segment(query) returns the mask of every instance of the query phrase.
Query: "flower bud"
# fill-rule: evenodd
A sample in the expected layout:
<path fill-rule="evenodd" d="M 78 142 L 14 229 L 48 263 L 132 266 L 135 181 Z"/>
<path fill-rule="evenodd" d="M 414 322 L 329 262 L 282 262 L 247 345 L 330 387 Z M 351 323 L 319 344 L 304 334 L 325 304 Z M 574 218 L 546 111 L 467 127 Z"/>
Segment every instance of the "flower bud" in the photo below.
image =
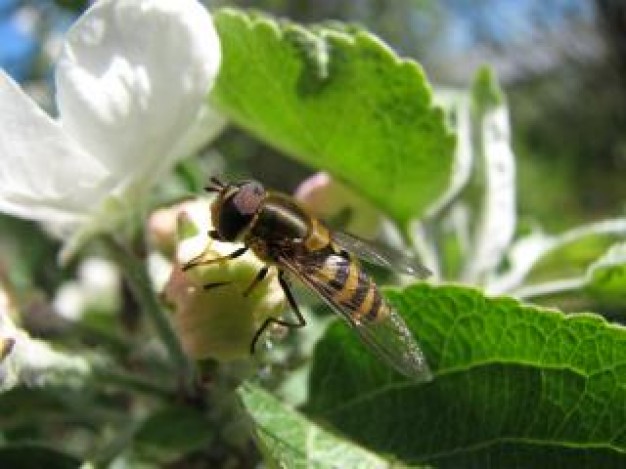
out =
<path fill-rule="evenodd" d="M 375 238 L 379 233 L 381 225 L 381 217 L 379 213 L 370 203 L 342 184 L 334 179 L 328 173 L 319 172 L 305 180 L 296 190 L 295 196 L 312 214 L 325 220 L 338 229 L 357 234 L 367 239 Z"/>
<path fill-rule="evenodd" d="M 180 204 L 175 206 L 158 209 L 151 213 L 148 219 L 147 228 L 147 233 L 149 237 L 150 244 L 156 248 L 161 253 L 169 257 L 175 254 L 177 239 L 176 227 L 177 223 L 177 217 L 180 212 Z"/>
<path fill-rule="evenodd" d="M 186 353 L 195 359 L 213 358 L 222 361 L 228 361 L 249 356 L 251 343 L 256 333 L 267 318 L 280 315 L 284 308 L 284 296 L 274 268 L 246 296 L 245 292 L 264 264 L 248 251 L 240 257 L 196 266 L 186 270 L 182 268 L 192 260 L 197 261 L 199 256 L 205 261 L 227 256 L 242 245 L 215 241 L 207 235 L 213 228 L 210 221 L 210 205 L 205 199 L 185 206 L 178 219 L 179 242 L 177 246 L 176 264 L 166 288 L 166 296 L 175 306 L 174 323 Z"/>

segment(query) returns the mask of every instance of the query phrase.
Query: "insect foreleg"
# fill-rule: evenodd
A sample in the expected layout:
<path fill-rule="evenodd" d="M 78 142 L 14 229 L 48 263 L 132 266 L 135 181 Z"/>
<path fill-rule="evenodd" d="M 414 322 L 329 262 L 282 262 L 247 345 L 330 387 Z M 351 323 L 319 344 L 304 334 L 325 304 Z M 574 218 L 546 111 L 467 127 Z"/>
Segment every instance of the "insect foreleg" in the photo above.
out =
<path fill-rule="evenodd" d="M 254 354 L 256 344 L 259 338 L 266 329 L 272 324 L 278 324 L 290 328 L 300 328 L 306 326 L 306 321 L 301 313 L 286 281 L 284 277 L 284 271 L 280 270 L 278 277 L 279 282 L 287 299 L 290 306 L 294 312 L 298 321 L 297 323 L 294 323 L 271 317 L 267 318 L 255 334 L 251 343 L 250 349 L 250 353 Z"/>
<path fill-rule="evenodd" d="M 248 250 L 248 247 L 244 246 L 229 254 L 229 255 L 206 260 L 202 260 L 204 253 L 198 256 L 183 266 L 182 270 L 185 271 L 198 266 L 211 264 L 227 260 L 231 260 L 241 256 Z"/>

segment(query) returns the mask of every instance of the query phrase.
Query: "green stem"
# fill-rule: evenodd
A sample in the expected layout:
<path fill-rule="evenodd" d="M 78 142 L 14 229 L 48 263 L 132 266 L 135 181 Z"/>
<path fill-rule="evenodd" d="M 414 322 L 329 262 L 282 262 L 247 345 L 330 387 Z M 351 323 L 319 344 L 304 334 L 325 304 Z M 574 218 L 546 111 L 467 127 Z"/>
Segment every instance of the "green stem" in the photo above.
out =
<path fill-rule="evenodd" d="M 123 371 L 99 368 L 95 367 L 94 372 L 97 379 L 108 385 L 116 385 L 125 389 L 132 389 L 142 394 L 167 400 L 171 400 L 175 395 L 175 389 L 171 389 L 165 386 Z"/>
<path fill-rule="evenodd" d="M 194 379 L 194 369 L 184 352 L 172 326 L 165 312 L 159 303 L 154 291 L 144 263 L 118 242 L 111 236 L 102 236 L 102 240 L 109 253 L 121 268 L 136 299 L 147 315 L 155 328 L 158 335 L 168 351 L 175 367 L 179 372 L 183 385 L 187 391 L 193 391 Z"/>
<path fill-rule="evenodd" d="M 99 450 L 92 460 L 93 466 L 91 464 L 87 464 L 88 467 L 110 467 L 112 462 L 121 454 L 128 450 L 128 448 L 132 446 L 133 440 L 141 426 L 140 421 L 127 419 L 126 423 L 117 430 L 112 439 L 105 447 Z"/>

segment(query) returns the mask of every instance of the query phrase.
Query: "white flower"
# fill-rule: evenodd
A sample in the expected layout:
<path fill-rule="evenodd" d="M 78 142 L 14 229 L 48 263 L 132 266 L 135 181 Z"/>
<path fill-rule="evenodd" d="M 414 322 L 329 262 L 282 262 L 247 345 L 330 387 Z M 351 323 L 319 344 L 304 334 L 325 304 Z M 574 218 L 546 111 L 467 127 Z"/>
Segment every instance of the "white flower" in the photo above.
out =
<path fill-rule="evenodd" d="M 223 121 L 206 106 L 206 96 L 216 79 L 221 57 L 219 42 L 210 16 L 204 7 L 195 0 L 101 0 L 93 5 L 77 22 L 67 34 L 56 69 L 56 92 L 59 118 L 53 119 L 40 109 L 4 72 L 0 72 L 0 211 L 41 222 L 59 236 L 117 230 L 121 221 L 145 208 L 146 191 L 180 159 L 213 137 L 223 125 Z"/>

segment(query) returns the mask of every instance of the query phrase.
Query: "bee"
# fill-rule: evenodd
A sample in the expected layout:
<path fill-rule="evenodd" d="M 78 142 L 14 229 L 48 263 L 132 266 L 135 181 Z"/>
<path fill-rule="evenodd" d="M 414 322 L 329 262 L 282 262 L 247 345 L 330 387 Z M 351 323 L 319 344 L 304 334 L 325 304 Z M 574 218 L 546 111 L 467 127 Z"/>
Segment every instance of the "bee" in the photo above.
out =
<path fill-rule="evenodd" d="M 298 322 L 269 317 L 255 333 L 251 346 L 251 354 L 261 334 L 273 323 L 296 329 L 307 324 L 290 289 L 286 274 L 294 277 L 319 296 L 351 326 L 369 349 L 399 372 L 413 379 L 423 381 L 431 379 L 431 374 L 424 356 L 401 316 L 384 298 L 376 284 L 361 267 L 356 256 L 365 261 L 419 277 L 428 275 L 428 270 L 411 259 L 393 251 L 386 251 L 352 235 L 341 232 L 333 232 L 321 221 L 309 213 L 292 198 L 284 194 L 267 190 L 258 182 L 252 179 L 228 185 L 212 177 L 212 185 L 205 189 L 218 194 L 211 206 L 211 216 L 214 229 L 209 234 L 213 239 L 229 242 L 243 242 L 244 246 L 223 257 L 203 261 L 201 255 L 184 266 L 185 270 L 200 265 L 237 258 L 250 250 L 265 263 L 243 294 L 248 295 L 266 276 L 271 267 L 278 269 L 278 280 Z M 210 288 L 225 284 L 218 282 L 204 286 Z"/>

